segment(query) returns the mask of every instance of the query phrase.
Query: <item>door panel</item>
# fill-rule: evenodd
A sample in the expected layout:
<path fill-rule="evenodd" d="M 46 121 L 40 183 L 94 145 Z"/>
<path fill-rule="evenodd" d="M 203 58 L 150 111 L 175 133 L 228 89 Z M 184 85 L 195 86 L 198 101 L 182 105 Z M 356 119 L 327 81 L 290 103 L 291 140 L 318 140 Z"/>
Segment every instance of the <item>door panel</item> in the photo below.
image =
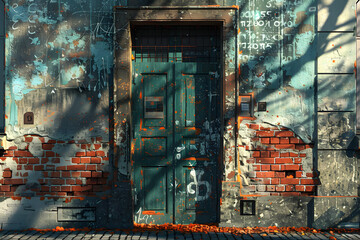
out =
<path fill-rule="evenodd" d="M 174 137 L 175 141 L 175 147 L 178 153 L 175 157 L 175 181 L 177 186 L 175 192 L 175 223 L 179 224 L 196 223 L 215 223 L 217 219 L 216 211 L 218 198 L 217 193 L 217 163 L 220 147 L 220 113 L 219 109 L 220 103 L 220 84 L 218 64 L 190 63 L 176 64 L 175 71 L 177 78 L 176 84 L 180 84 L 180 90 L 175 96 L 175 133 Z"/>
<path fill-rule="evenodd" d="M 135 222 L 160 224 L 167 223 L 187 224 L 192 223 L 213 223 L 218 221 L 217 210 L 218 195 L 217 190 L 217 165 L 220 148 L 220 90 L 219 65 L 210 63 L 138 63 L 134 62 L 133 67 L 135 75 L 133 85 L 133 122 L 135 143 L 133 157 L 133 178 L 136 196 L 135 201 Z"/>
<path fill-rule="evenodd" d="M 173 222 L 173 188 L 171 184 L 173 180 L 173 153 L 169 150 L 173 148 L 173 98 L 174 94 L 173 89 L 174 83 L 173 70 L 174 66 L 168 63 L 149 64 L 137 63 L 133 63 L 134 74 L 132 103 L 134 138 L 133 155 L 133 176 L 135 195 L 135 222 L 142 223 L 153 223 L 159 224 Z"/>

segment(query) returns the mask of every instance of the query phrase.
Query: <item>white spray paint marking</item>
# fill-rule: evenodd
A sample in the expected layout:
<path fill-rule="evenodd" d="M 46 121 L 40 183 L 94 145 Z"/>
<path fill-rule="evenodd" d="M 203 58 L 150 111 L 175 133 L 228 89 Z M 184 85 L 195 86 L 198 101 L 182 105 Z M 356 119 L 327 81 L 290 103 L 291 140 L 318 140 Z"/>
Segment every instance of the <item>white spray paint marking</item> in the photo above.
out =
<path fill-rule="evenodd" d="M 140 222 L 142 223 L 149 224 L 149 217 L 151 216 L 147 215 L 143 215 L 142 212 L 142 208 L 140 207 L 138 211 L 136 213 L 134 217 L 134 219 L 136 223 L 140 223 Z"/>
<path fill-rule="evenodd" d="M 208 181 L 201 181 L 202 175 L 204 174 L 204 170 L 196 171 L 193 168 L 190 172 L 190 177 L 191 175 L 194 181 L 188 184 L 187 186 L 187 190 L 188 194 L 196 194 L 195 199 L 195 201 L 203 201 L 207 199 L 209 197 L 211 189 Z M 205 185 L 206 187 L 206 194 L 202 196 L 199 195 L 199 191 L 200 185 Z M 195 190 L 191 187 L 195 186 Z"/>

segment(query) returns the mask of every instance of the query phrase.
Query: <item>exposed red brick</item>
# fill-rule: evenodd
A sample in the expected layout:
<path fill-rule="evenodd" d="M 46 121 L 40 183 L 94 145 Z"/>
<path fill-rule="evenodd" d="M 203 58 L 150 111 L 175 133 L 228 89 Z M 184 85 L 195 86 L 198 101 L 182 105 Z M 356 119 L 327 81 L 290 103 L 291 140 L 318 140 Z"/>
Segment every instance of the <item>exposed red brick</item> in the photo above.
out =
<path fill-rule="evenodd" d="M 41 186 L 41 191 L 44 192 L 49 192 L 50 191 L 50 187 L 48 186 Z"/>
<path fill-rule="evenodd" d="M 278 178 L 271 178 L 271 183 L 272 185 L 276 185 L 280 184 L 280 179 Z"/>
<path fill-rule="evenodd" d="M 76 183 L 75 179 L 66 179 L 66 184 L 69 185 L 75 185 Z"/>
<path fill-rule="evenodd" d="M 280 142 L 279 138 L 270 138 L 271 145 L 272 144 L 279 144 Z"/>
<path fill-rule="evenodd" d="M 33 165 L 25 165 L 24 168 L 25 170 L 29 170 L 30 171 L 34 170 Z M 35 167 L 36 167 L 36 166 L 35 165 Z M 36 170 L 36 169 L 35 168 L 35 170 Z"/>
<path fill-rule="evenodd" d="M 102 172 L 97 172 L 93 171 L 92 173 L 92 177 L 101 178 L 102 176 Z"/>
<path fill-rule="evenodd" d="M 282 191 L 280 192 L 285 191 L 285 186 L 283 185 L 279 185 L 281 186 L 276 186 L 276 191 Z"/>
<path fill-rule="evenodd" d="M 276 158 L 275 161 L 276 164 L 282 164 L 289 163 L 293 163 L 293 160 L 290 158 Z"/>
<path fill-rule="evenodd" d="M 101 144 L 94 144 L 94 149 L 97 150 L 101 148 Z"/>
<path fill-rule="evenodd" d="M 66 170 L 67 170 L 67 166 L 60 166 L 56 167 L 56 170 L 61 170 L 59 171 Z"/>
<path fill-rule="evenodd" d="M 280 157 L 290 157 L 290 153 L 288 152 L 284 152 L 286 153 L 280 153 Z"/>
<path fill-rule="evenodd" d="M 301 185 L 296 185 L 295 188 L 296 191 L 305 191 L 305 186 Z"/>
<path fill-rule="evenodd" d="M 274 164 L 274 158 L 257 158 L 256 161 L 256 163 L 269 164 Z"/>
<path fill-rule="evenodd" d="M 105 156 L 105 152 L 103 151 L 96 151 L 96 156 L 99 156 L 104 157 Z"/>
<path fill-rule="evenodd" d="M 24 184 L 24 180 L 22 179 L 6 178 L 4 180 L 4 184 L 7 185 L 17 185 Z"/>
<path fill-rule="evenodd" d="M 71 177 L 71 173 L 68 171 L 63 171 L 62 170 L 61 175 L 63 178 L 67 178 Z"/>
<path fill-rule="evenodd" d="M 28 158 L 28 164 L 39 164 L 40 163 L 40 159 L 38 158 Z"/>
<path fill-rule="evenodd" d="M 86 184 L 90 184 L 93 185 L 98 184 L 98 182 L 96 178 L 90 178 L 86 179 Z"/>
<path fill-rule="evenodd" d="M 270 137 L 274 136 L 274 131 L 257 131 L 256 134 L 256 136 L 263 137 Z"/>
<path fill-rule="evenodd" d="M 300 140 L 299 139 L 295 137 L 291 137 L 290 139 L 290 143 L 296 144 L 300 143 Z"/>
<path fill-rule="evenodd" d="M 280 149 L 294 149 L 295 147 L 295 145 L 293 144 L 277 144 L 276 143 L 275 148 Z"/>
<path fill-rule="evenodd" d="M 11 178 L 12 176 L 12 171 L 3 171 L 3 177 L 6 178 Z"/>
<path fill-rule="evenodd" d="M 299 157 L 306 157 L 306 154 L 305 153 L 301 153 L 300 152 Z"/>
<path fill-rule="evenodd" d="M 276 192 L 272 192 L 271 191 L 270 196 L 280 196 L 280 193 Z"/>
<path fill-rule="evenodd" d="M 299 165 L 284 165 L 280 168 L 282 168 L 282 170 L 291 170 L 295 171 L 299 170 Z"/>
<path fill-rule="evenodd" d="M 285 187 L 285 191 L 295 191 L 295 186 L 293 185 L 286 185 Z"/>
<path fill-rule="evenodd" d="M 71 176 L 74 178 L 79 178 L 81 174 L 80 172 L 73 172 L 75 171 L 71 172 Z"/>
<path fill-rule="evenodd" d="M 72 163 L 80 163 L 80 158 L 76 157 L 78 158 L 72 158 Z"/>
<path fill-rule="evenodd" d="M 44 169 L 44 165 L 36 165 L 34 168 L 35 171 L 43 171 Z"/>
<path fill-rule="evenodd" d="M 14 151 L 11 151 L 7 150 L 5 151 L 3 156 L 6 157 L 13 157 L 14 155 Z"/>
<path fill-rule="evenodd" d="M 32 142 L 33 138 L 34 137 L 25 137 L 25 142 Z"/>
<path fill-rule="evenodd" d="M 256 163 L 255 162 L 255 160 L 253 159 L 249 159 L 245 161 L 250 164 Z"/>
<path fill-rule="evenodd" d="M 84 157 L 86 158 L 80 158 L 81 163 L 85 164 L 89 164 L 90 162 L 90 158 L 88 157 Z"/>
<path fill-rule="evenodd" d="M 270 156 L 270 152 L 268 151 L 261 151 L 260 154 L 261 158 L 269 158 Z"/>
<path fill-rule="evenodd" d="M 308 192 L 314 192 L 316 190 L 316 186 L 305 186 L 305 191 Z"/>
<path fill-rule="evenodd" d="M 304 145 L 296 145 L 296 147 L 295 148 L 300 151 L 305 150 L 306 149 Z"/>
<path fill-rule="evenodd" d="M 293 178 L 281 178 L 280 181 L 281 184 L 299 184 L 299 179 Z"/>
<path fill-rule="evenodd" d="M 12 146 L 7 149 L 11 150 L 17 150 L 17 146 Z"/>
<path fill-rule="evenodd" d="M 9 192 L 10 190 L 10 185 L 1 185 L 0 188 L 0 192 Z"/>
<path fill-rule="evenodd" d="M 271 170 L 274 171 L 280 171 L 281 170 L 281 166 L 279 165 L 271 165 Z"/>
<path fill-rule="evenodd" d="M 86 165 L 86 170 L 91 171 L 93 171 L 97 169 L 96 166 L 97 165 Z"/>
<path fill-rule="evenodd" d="M 276 151 L 270 151 L 270 157 L 279 157 L 280 155 L 280 153 Z"/>
<path fill-rule="evenodd" d="M 270 138 L 261 138 L 260 141 L 261 139 L 261 143 L 265 144 L 269 144 L 270 142 Z"/>
<path fill-rule="evenodd" d="M 319 179 L 301 179 L 301 184 L 306 185 L 319 185 L 320 183 Z"/>
<path fill-rule="evenodd" d="M 260 151 L 254 151 L 252 155 L 254 157 L 260 157 Z"/>
<path fill-rule="evenodd" d="M 86 153 L 84 152 L 78 152 L 74 155 L 77 157 L 85 157 L 86 155 Z"/>
<path fill-rule="evenodd" d="M 91 171 L 84 171 L 82 172 L 81 173 L 81 177 L 91 177 Z"/>
<path fill-rule="evenodd" d="M 285 172 L 275 172 L 275 177 L 281 178 L 285 178 Z"/>
<path fill-rule="evenodd" d="M 281 196 L 300 196 L 300 193 L 298 192 L 283 192 L 282 191 Z"/>
<path fill-rule="evenodd" d="M 26 158 L 19 158 L 18 164 L 27 164 L 28 163 L 28 159 Z M 15 160 L 15 159 L 14 158 L 14 160 Z"/>
<path fill-rule="evenodd" d="M 97 164 L 101 163 L 101 158 L 97 157 L 91 157 L 91 161 L 89 161 L 93 164 Z"/>
<path fill-rule="evenodd" d="M 61 188 L 60 186 L 51 186 L 51 192 L 60 192 Z"/>
<path fill-rule="evenodd" d="M 289 139 L 287 138 L 280 138 L 280 144 L 289 144 Z"/>
<path fill-rule="evenodd" d="M 276 133 L 275 131 L 275 136 L 278 137 L 293 137 L 294 135 L 294 133 L 290 131 L 277 131 Z"/>
<path fill-rule="evenodd" d="M 275 191 L 275 186 L 271 185 L 267 185 L 269 186 L 266 186 L 266 190 L 269 191 Z"/>
<path fill-rule="evenodd" d="M 300 158 L 294 158 L 294 163 L 299 164 L 303 163 L 302 162 L 302 159 Z"/>
<path fill-rule="evenodd" d="M 50 177 L 53 178 L 60 178 L 60 172 L 56 171 L 52 171 L 51 173 L 50 171 Z"/>
<path fill-rule="evenodd" d="M 86 151 L 86 156 L 89 157 L 95 157 L 96 156 L 96 152 L 94 151 L 88 151 L 87 153 Z"/>
<path fill-rule="evenodd" d="M 49 162 L 49 159 L 47 158 L 41 158 L 41 164 L 45 164 Z"/>
<path fill-rule="evenodd" d="M 84 165 L 68 165 L 67 168 L 67 170 L 85 170 L 86 168 L 86 166 Z"/>
<path fill-rule="evenodd" d="M 302 171 L 296 171 L 296 176 L 295 177 L 297 178 L 301 178 L 302 176 Z"/>
<path fill-rule="evenodd" d="M 54 185 L 64 185 L 65 184 L 65 180 L 63 179 L 50 179 L 50 183 Z"/>
<path fill-rule="evenodd" d="M 256 175 L 256 177 L 261 178 L 270 178 L 274 177 L 274 172 L 257 172 Z"/>
<path fill-rule="evenodd" d="M 264 171 L 270 171 L 270 165 L 261 165 L 261 170 Z"/>
<path fill-rule="evenodd" d="M 26 151 L 14 151 L 14 156 L 17 157 L 32 157 L 32 154 L 30 152 Z"/>

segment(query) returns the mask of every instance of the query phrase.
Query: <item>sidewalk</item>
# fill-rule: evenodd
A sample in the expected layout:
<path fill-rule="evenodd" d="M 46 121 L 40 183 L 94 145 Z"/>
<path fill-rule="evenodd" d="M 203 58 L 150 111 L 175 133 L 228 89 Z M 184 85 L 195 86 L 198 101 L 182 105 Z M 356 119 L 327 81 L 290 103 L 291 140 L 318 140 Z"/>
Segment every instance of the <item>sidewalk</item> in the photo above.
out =
<path fill-rule="evenodd" d="M 52 239 L 67 240 L 91 240 L 89 239 L 98 240 L 102 239 L 111 240 L 163 240 L 176 240 L 174 239 L 183 240 L 238 240 L 243 239 L 247 240 L 254 239 L 262 239 L 266 240 L 279 239 L 332 239 L 347 240 L 360 239 L 360 232 L 352 233 L 334 233 L 333 235 L 327 232 L 317 233 L 304 233 L 304 235 L 296 232 L 292 232 L 284 234 L 280 233 L 268 233 L 236 235 L 229 233 L 185 233 L 170 231 L 163 231 L 155 232 L 151 231 L 145 232 L 130 232 L 107 230 L 109 231 L 60 231 L 56 232 L 52 231 L 45 232 L 33 231 L 5 231 L 0 231 L 0 240 L 48 240 Z"/>

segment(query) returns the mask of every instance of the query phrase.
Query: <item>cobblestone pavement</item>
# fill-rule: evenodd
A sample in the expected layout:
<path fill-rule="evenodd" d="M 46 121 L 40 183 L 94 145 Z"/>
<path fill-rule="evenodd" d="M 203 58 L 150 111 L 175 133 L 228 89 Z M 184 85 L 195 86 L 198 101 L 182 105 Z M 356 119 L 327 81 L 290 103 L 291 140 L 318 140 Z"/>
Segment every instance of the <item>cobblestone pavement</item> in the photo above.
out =
<path fill-rule="evenodd" d="M 106 231 L 91 231 L 87 232 L 79 231 L 71 231 L 47 232 L 43 233 L 36 231 L 4 231 L 6 230 L 0 232 L 0 240 L 48 240 L 52 239 L 67 240 L 91 240 L 89 239 L 98 240 L 147 240 L 235 240 L 246 239 L 244 240 L 259 239 L 269 240 L 276 239 L 304 239 L 308 240 L 317 239 L 330 239 L 347 240 L 360 239 L 360 232 L 352 233 L 345 233 L 330 235 L 332 234 L 326 232 L 320 233 L 307 233 L 303 234 L 295 232 L 284 234 L 279 233 L 265 234 L 264 233 L 258 234 L 235 235 L 230 233 L 182 233 L 171 231 L 149 232 L 138 232 Z"/>

